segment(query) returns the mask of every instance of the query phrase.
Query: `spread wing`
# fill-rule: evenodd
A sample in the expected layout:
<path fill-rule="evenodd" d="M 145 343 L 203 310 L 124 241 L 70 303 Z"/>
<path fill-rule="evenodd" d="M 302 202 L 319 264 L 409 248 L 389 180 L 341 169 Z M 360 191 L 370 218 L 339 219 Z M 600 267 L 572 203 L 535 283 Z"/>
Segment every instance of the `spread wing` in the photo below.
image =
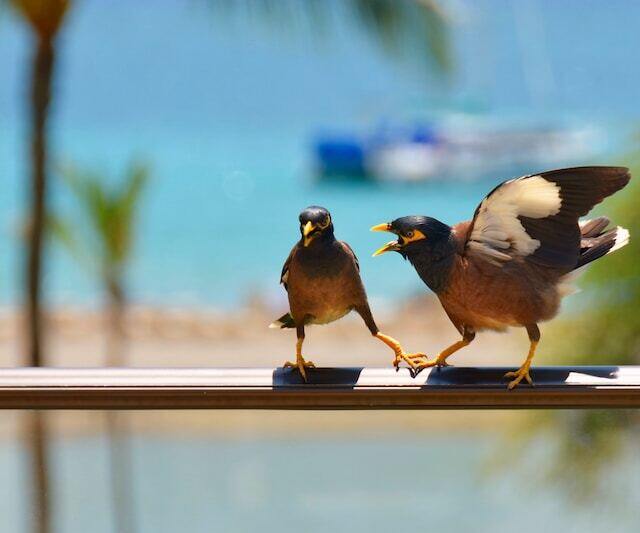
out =
<path fill-rule="evenodd" d="M 468 232 L 464 253 L 499 264 L 521 257 L 536 264 L 567 270 L 575 268 L 579 255 L 581 235 L 578 220 L 604 199 L 624 187 L 630 179 L 629 169 L 621 167 L 579 167 L 552 171 L 522 177 L 507 181 L 497 186 L 482 202 L 476 210 Z"/>
<path fill-rule="evenodd" d="M 360 271 L 359 262 L 356 255 L 352 248 L 345 242 L 344 241 L 340 241 L 340 243 L 353 259 L 356 266 L 356 268 L 358 272 Z"/>

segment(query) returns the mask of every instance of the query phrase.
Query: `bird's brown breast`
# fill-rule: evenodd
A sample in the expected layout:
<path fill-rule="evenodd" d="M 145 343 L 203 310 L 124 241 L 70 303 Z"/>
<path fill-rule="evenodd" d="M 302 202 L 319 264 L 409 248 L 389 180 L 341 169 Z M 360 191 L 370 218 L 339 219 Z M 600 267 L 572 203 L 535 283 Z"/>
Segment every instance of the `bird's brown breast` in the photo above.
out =
<path fill-rule="evenodd" d="M 477 330 L 486 329 L 502 330 L 509 326 L 521 326 L 550 319 L 557 313 L 560 301 L 560 296 L 557 288 L 558 274 L 551 269 L 529 264 L 524 261 L 513 260 L 502 267 L 483 261 L 456 255 L 450 278 L 446 288 L 438 294 L 442 304 L 456 326 L 467 325 Z"/>
<path fill-rule="evenodd" d="M 298 249 L 291 261 L 287 282 L 290 308 L 294 320 L 306 323 L 325 324 L 340 318 L 348 313 L 366 297 L 356 264 L 352 256 L 342 249 L 340 243 L 335 242 L 341 248 L 335 248 L 329 253 L 315 256 L 304 248 Z"/>

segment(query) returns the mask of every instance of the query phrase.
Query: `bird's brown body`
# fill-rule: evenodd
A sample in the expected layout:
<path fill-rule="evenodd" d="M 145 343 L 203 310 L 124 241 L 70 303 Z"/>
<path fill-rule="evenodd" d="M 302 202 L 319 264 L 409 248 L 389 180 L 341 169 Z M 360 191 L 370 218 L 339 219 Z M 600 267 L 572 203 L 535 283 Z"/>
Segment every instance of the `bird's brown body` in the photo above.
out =
<path fill-rule="evenodd" d="M 485 261 L 471 260 L 464 255 L 464 246 L 471 221 L 456 224 L 452 229 L 458 252 L 454 255 L 453 262 L 445 288 L 437 294 L 444 309 L 454 325 L 462 333 L 464 325 L 478 332 L 486 329 L 502 331 L 509 327 L 522 326 L 548 320 L 554 317 L 558 311 L 565 286 L 557 282 L 563 277 L 554 269 L 531 264 L 522 259 L 517 259 L 503 266 Z"/>
<path fill-rule="evenodd" d="M 296 323 L 311 324 L 326 324 L 337 320 L 356 308 L 368 308 L 365 290 L 361 280 L 353 253 L 345 243 L 335 240 L 328 249 L 319 254 L 316 248 L 295 246 L 290 255 L 287 278 L 288 294 L 291 315 Z"/>

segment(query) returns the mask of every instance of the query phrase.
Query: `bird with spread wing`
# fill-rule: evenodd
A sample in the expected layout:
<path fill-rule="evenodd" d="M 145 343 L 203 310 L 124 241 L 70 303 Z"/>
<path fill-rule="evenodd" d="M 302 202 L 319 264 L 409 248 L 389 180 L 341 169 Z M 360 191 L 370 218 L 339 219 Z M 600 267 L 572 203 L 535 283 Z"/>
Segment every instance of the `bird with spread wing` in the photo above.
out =
<path fill-rule="evenodd" d="M 540 336 L 538 323 L 553 318 L 558 312 L 561 299 L 572 291 L 571 283 L 577 272 L 589 263 L 626 245 L 629 239 L 629 231 L 620 227 L 608 229 L 609 220 L 603 216 L 590 220 L 579 220 L 597 204 L 624 187 L 630 179 L 629 169 L 621 167 L 597 167 L 593 166 L 555 170 L 509 180 L 499 185 L 487 195 L 477 208 L 472 220 L 450 226 L 427 216 L 407 216 L 372 227 L 372 231 L 384 231 L 396 234 L 398 239 L 385 244 L 373 256 L 392 251 L 398 252 L 413 265 L 421 279 L 438 297 L 446 313 L 462 337 L 430 361 L 420 364 L 421 368 L 446 366 L 450 355 L 471 343 L 478 331 L 489 330 L 503 331 L 510 327 L 526 327 L 530 342 L 530 348 L 524 362 L 517 371 L 506 373 L 505 378 L 513 378 L 507 386 L 511 389 L 524 380 L 531 384 L 530 368 Z"/>
<path fill-rule="evenodd" d="M 288 294 L 290 311 L 271 324 L 271 328 L 295 328 L 297 333 L 296 362 L 285 362 L 285 367 L 297 368 L 306 382 L 307 378 L 306 369 L 315 367 L 313 362 L 305 360 L 302 354 L 302 347 L 305 336 L 305 326 L 312 324 L 325 324 L 335 321 L 354 310 L 362 317 L 371 334 L 391 348 L 395 354 L 393 363 L 396 367 L 404 360 L 413 370 L 426 361 L 426 356 L 420 353 L 414 354 L 405 353 L 399 342 L 393 338 L 380 332 L 371 313 L 365 289 L 360 276 L 358 259 L 348 244 L 335 238 L 333 221 L 329 212 L 324 207 L 310 206 L 299 215 L 301 237 L 291 251 L 283 267 L 280 280 Z"/>

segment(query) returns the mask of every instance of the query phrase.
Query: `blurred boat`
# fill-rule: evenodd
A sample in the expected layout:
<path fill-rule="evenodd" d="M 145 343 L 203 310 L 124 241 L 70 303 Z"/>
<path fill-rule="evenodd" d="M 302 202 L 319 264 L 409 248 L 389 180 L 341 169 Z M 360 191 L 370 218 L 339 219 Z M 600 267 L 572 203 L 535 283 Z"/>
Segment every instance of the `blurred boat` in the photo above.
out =
<path fill-rule="evenodd" d="M 365 160 L 366 143 L 356 137 L 342 136 L 328 136 L 319 139 L 315 145 L 315 153 L 317 173 L 322 176 L 340 176 L 363 177 L 367 175 Z"/>
<path fill-rule="evenodd" d="M 543 169 L 563 165 L 582 164 L 595 155 L 602 144 L 598 128 L 590 127 L 505 127 L 474 123 L 442 125 L 425 123 L 409 128 L 382 128 L 370 135 L 325 135 L 318 137 L 314 146 L 316 173 L 321 178 L 340 178 L 385 181 L 416 182 L 438 179 L 476 179 L 491 173 L 507 172 L 517 168 Z"/>

